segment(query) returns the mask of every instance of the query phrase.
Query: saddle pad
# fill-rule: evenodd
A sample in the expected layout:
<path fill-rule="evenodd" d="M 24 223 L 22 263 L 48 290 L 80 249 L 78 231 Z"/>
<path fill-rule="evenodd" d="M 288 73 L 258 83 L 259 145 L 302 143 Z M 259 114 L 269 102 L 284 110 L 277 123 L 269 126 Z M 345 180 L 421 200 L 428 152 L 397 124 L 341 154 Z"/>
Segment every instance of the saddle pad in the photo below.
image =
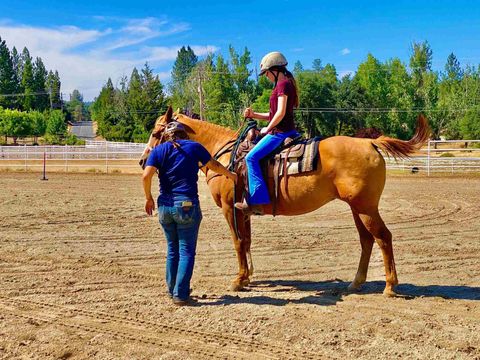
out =
<path fill-rule="evenodd" d="M 319 139 L 310 139 L 305 145 L 304 151 L 302 156 L 298 157 L 293 157 L 289 155 L 286 168 L 287 170 L 287 174 L 290 175 L 302 173 L 316 170 L 317 166 L 319 153 L 318 148 Z M 283 156 L 280 160 L 277 156 L 269 162 L 268 173 L 268 177 L 274 177 L 274 169 L 277 170 L 280 176 L 283 176 L 284 170 L 284 163 L 285 159 Z M 281 162 L 276 165 L 275 162 Z"/>

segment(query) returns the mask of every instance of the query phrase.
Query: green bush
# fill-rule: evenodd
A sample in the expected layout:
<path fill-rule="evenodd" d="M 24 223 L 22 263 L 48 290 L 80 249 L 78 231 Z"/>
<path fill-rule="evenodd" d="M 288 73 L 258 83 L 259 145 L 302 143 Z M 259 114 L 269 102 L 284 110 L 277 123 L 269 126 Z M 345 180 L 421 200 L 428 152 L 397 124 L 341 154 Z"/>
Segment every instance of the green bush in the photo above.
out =
<path fill-rule="evenodd" d="M 439 156 L 442 157 L 455 157 L 455 155 L 449 152 L 444 152 L 446 153 L 443 153 Z"/>
<path fill-rule="evenodd" d="M 85 145 L 85 141 L 77 138 L 77 136 L 73 134 L 68 134 L 64 141 L 65 144 L 68 145 Z"/>
<path fill-rule="evenodd" d="M 63 145 L 63 142 L 60 136 L 56 135 L 48 134 L 46 134 L 43 139 L 43 143 L 47 145 Z"/>
<path fill-rule="evenodd" d="M 46 134 L 51 135 L 58 136 L 62 136 L 66 134 L 67 128 L 65 120 L 65 116 L 61 110 L 54 110 L 50 112 L 50 113 L 46 123 Z"/>

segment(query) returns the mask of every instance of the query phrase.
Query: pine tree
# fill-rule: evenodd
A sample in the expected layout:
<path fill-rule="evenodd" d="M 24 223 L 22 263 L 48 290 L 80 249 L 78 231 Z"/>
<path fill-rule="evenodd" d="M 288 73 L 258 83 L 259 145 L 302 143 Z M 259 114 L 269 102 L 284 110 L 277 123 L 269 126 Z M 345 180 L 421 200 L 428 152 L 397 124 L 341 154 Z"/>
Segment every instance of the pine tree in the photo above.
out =
<path fill-rule="evenodd" d="M 33 90 L 37 95 L 35 96 L 34 107 L 37 110 L 42 111 L 46 110 L 49 106 L 49 101 L 48 94 L 46 94 L 47 71 L 45 67 L 41 58 L 37 57 L 34 64 L 33 69 Z"/>
<path fill-rule="evenodd" d="M 34 79 L 32 59 L 27 48 L 25 47 L 22 52 L 22 59 L 24 63 L 23 71 L 22 75 L 21 86 L 24 94 L 23 98 L 22 107 L 25 110 L 30 110 L 34 108 L 35 102 L 35 96 L 34 91 L 35 93 L 34 86 L 35 88 Z"/>
<path fill-rule="evenodd" d="M 7 108 L 13 108 L 15 104 L 15 97 L 9 97 L 1 96 L 1 94 L 13 94 L 17 92 L 17 84 L 15 71 L 13 65 L 12 59 L 10 53 L 5 41 L 0 38 L 0 106 Z"/>
<path fill-rule="evenodd" d="M 97 133 L 108 140 L 119 140 L 115 137 L 113 129 L 117 121 L 114 116 L 114 112 L 115 90 L 111 79 L 109 78 L 104 86 L 103 86 L 99 95 L 94 101 L 90 108 L 92 120 L 97 122 Z"/>
<path fill-rule="evenodd" d="M 410 67 L 412 71 L 411 79 L 413 88 L 415 89 L 414 98 L 414 107 L 421 110 L 427 117 L 431 123 L 437 122 L 439 114 L 435 108 L 437 104 L 439 87 L 438 82 L 439 78 L 437 73 L 433 72 L 431 67 L 433 56 L 433 52 L 428 42 L 427 41 L 420 43 L 414 43 L 412 46 L 412 52 L 410 60 Z"/>
<path fill-rule="evenodd" d="M 303 67 L 303 66 L 300 61 L 297 60 L 294 65 L 293 69 L 293 73 L 296 77 L 296 75 L 304 70 Z"/>
<path fill-rule="evenodd" d="M 23 66 L 21 61 L 21 57 L 16 48 L 17 47 L 13 47 L 11 53 L 12 62 L 14 71 L 15 73 L 15 92 L 18 93 L 24 92 L 23 91 L 21 87 L 21 77 L 23 69 Z M 21 97 L 17 97 L 13 100 L 16 108 L 21 108 L 21 103 L 23 99 Z"/>
<path fill-rule="evenodd" d="M 159 114 L 163 113 L 165 105 L 165 96 L 163 91 L 163 87 L 157 75 L 153 75 L 153 69 L 152 71 L 147 62 L 142 70 L 142 86 L 143 98 L 146 99 L 145 108 L 145 112 L 142 123 L 144 132 L 149 132 L 154 128 L 155 121 Z"/>
<path fill-rule="evenodd" d="M 414 75 L 415 76 L 419 77 L 421 74 L 431 70 L 432 61 L 432 57 L 433 53 L 428 41 L 425 41 L 421 43 L 414 42 L 412 45 L 410 61 L 410 67 Z"/>
<path fill-rule="evenodd" d="M 172 69 L 172 81 L 170 85 L 170 91 L 172 94 L 172 101 L 175 108 L 177 107 L 184 108 L 187 110 L 191 110 L 193 106 L 194 101 L 188 97 L 185 91 L 186 85 L 186 81 L 198 61 L 198 58 L 190 47 L 183 46 L 178 52 L 175 62 Z"/>
<path fill-rule="evenodd" d="M 23 62 L 21 54 L 17 51 L 16 47 L 12 47 L 12 60 L 13 64 L 16 74 L 18 86 L 20 87 L 21 77 L 22 79 L 23 67 Z"/>
<path fill-rule="evenodd" d="M 319 60 L 318 58 L 313 60 L 312 67 L 313 71 L 320 72 L 323 68 L 322 62 L 320 58 Z"/>
<path fill-rule="evenodd" d="M 237 120 L 232 115 L 234 112 L 239 110 L 235 105 L 235 98 L 237 95 L 232 75 L 228 63 L 221 54 L 216 56 L 216 60 L 210 74 L 206 73 L 207 78 L 204 82 L 203 90 L 205 94 L 204 98 L 204 102 L 206 110 L 205 114 L 205 118 L 213 122 L 228 126 L 235 127 L 237 126 Z"/>
<path fill-rule="evenodd" d="M 46 84 L 45 88 L 49 95 L 50 107 L 53 109 L 59 109 L 62 107 L 61 90 L 61 84 L 58 72 L 56 70 L 54 74 L 51 70 L 48 73 L 46 80 Z"/>
<path fill-rule="evenodd" d="M 137 129 L 137 133 L 141 133 L 144 131 L 143 126 L 144 121 L 143 120 L 145 112 L 145 104 L 146 100 L 143 93 L 142 89 L 143 85 L 142 82 L 142 78 L 140 74 L 136 68 L 134 68 L 130 77 L 126 99 L 127 101 L 127 107 L 129 111 L 129 115 L 127 119 L 124 120 L 128 121 L 127 125 L 130 136 L 132 136 L 135 129 Z"/>
<path fill-rule="evenodd" d="M 447 62 L 445 66 L 445 71 L 444 78 L 451 81 L 459 81 L 462 79 L 463 75 L 463 71 L 460 65 L 460 63 L 454 54 L 455 53 L 451 53 L 447 58 Z"/>
<path fill-rule="evenodd" d="M 83 121 L 85 116 L 84 115 L 85 112 L 83 98 L 82 94 L 76 89 L 70 94 L 70 99 L 66 106 L 69 116 L 70 119 L 77 122 L 82 121 Z"/>

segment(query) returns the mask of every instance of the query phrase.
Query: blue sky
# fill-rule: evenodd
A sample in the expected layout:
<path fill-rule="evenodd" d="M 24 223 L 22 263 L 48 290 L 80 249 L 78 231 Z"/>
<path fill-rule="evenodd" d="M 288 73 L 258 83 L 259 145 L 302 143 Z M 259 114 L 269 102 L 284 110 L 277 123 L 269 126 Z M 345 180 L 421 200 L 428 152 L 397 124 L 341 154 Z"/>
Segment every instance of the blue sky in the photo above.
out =
<path fill-rule="evenodd" d="M 96 96 L 108 77 L 117 83 L 122 75 L 129 75 L 134 66 L 141 67 L 147 60 L 164 83 L 168 83 L 172 65 L 178 50 L 182 45 L 190 45 L 200 57 L 210 52 L 227 54 L 230 43 L 240 52 L 246 46 L 251 52 L 254 67 L 265 53 L 276 50 L 284 52 L 292 66 L 298 59 L 308 69 L 314 59 L 319 58 L 325 63 L 333 63 L 340 75 L 353 71 L 369 52 L 382 60 L 397 57 L 408 63 L 411 42 L 428 40 L 434 52 L 433 68 L 441 71 L 449 53 L 454 51 L 462 65 L 480 63 L 480 1 L 394 1 L 292 1 L 288 0 L 266 1 L 161 1 L 65 1 L 0 0 L 0 35 L 10 47 L 15 46 L 20 50 L 26 45 L 34 56 L 41 56 L 48 69 L 59 69 L 62 81 L 62 92 L 68 93 L 77 87 L 88 101 Z"/>

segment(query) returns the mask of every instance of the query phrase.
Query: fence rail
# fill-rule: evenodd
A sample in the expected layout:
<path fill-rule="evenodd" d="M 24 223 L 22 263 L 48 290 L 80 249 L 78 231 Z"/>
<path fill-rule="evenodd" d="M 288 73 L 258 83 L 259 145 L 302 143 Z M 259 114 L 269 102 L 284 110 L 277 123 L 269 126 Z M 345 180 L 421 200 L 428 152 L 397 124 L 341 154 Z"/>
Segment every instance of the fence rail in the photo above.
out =
<path fill-rule="evenodd" d="M 47 170 L 56 171 L 96 171 L 113 172 L 118 171 L 139 172 L 138 160 L 146 144 L 88 141 L 85 145 L 77 146 L 0 146 L 0 168 L 8 168 L 16 170 L 37 170 L 43 167 L 43 160 L 45 156 Z M 387 169 L 398 170 L 405 172 L 424 172 L 428 174 L 435 173 L 480 173 L 480 157 L 474 156 L 470 157 L 466 156 L 444 157 L 436 155 L 440 153 L 451 152 L 451 153 L 467 151 L 473 155 L 480 150 L 480 148 L 461 149 L 449 146 L 454 143 L 465 143 L 465 140 L 457 140 L 453 141 L 430 141 L 427 148 L 421 150 L 425 155 L 418 156 L 403 160 L 396 160 L 386 157 Z M 433 148 L 434 143 L 449 143 L 448 148 Z M 480 143 L 480 140 L 473 141 L 469 140 L 468 143 Z"/>

